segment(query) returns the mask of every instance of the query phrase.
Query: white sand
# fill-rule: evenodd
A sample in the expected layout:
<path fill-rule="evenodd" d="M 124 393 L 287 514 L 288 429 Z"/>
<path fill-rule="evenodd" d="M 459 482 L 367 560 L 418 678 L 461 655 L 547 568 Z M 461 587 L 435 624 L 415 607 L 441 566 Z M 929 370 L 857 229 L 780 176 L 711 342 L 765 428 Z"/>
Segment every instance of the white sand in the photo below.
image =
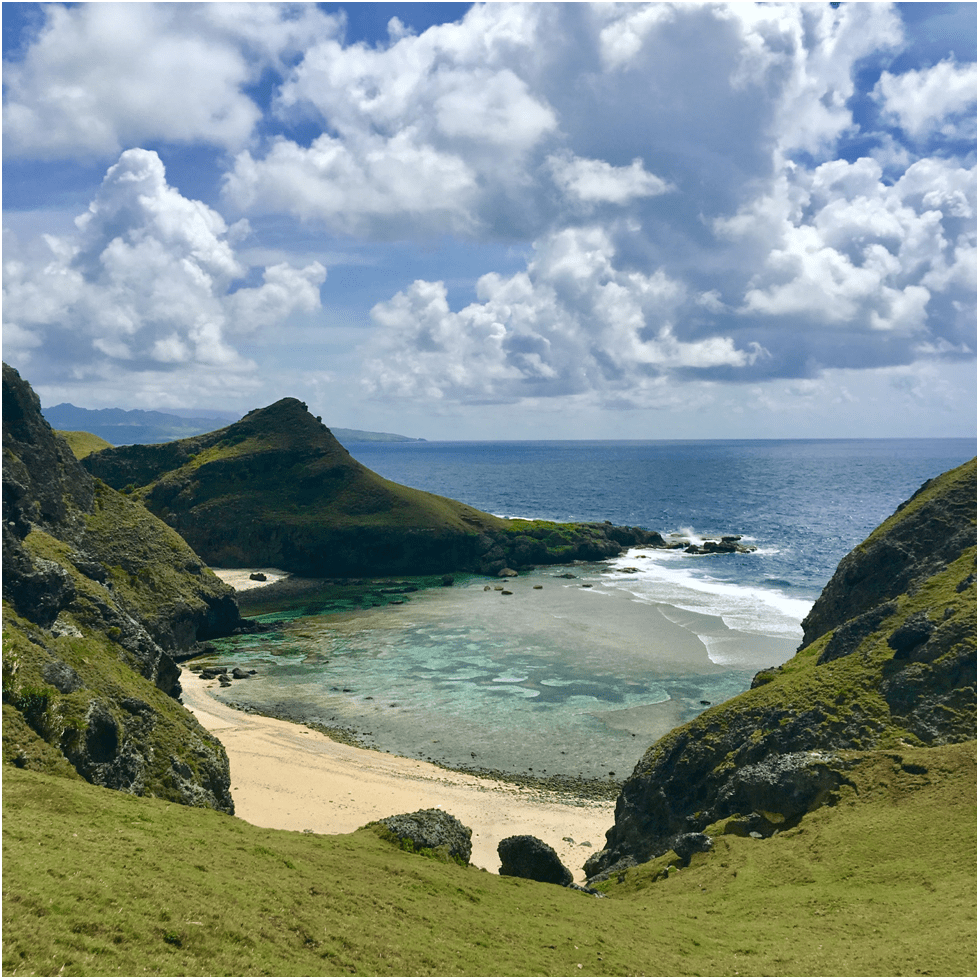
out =
<path fill-rule="evenodd" d="M 291 573 L 275 568 L 253 568 L 230 568 L 226 569 L 212 568 L 213 573 L 225 583 L 232 586 L 237 591 L 244 591 L 273 584 L 278 581 L 290 577 Z M 254 573 L 260 573 L 266 576 L 266 581 L 251 580 L 250 575 Z"/>
<path fill-rule="evenodd" d="M 555 795 L 447 771 L 427 763 L 341 744 L 301 725 L 237 711 L 215 700 L 206 692 L 217 683 L 184 671 L 181 676 L 184 703 L 204 726 L 223 742 L 230 760 L 233 795 L 239 817 L 257 826 L 296 831 L 308 829 L 321 834 L 348 833 L 378 818 L 439 806 L 473 829 L 471 863 L 495 873 L 500 869 L 496 846 L 507 835 L 534 834 L 554 848 L 579 883 L 585 879 L 580 866 L 590 854 L 604 846 L 606 830 L 614 823 L 614 802 L 570 804 Z"/>

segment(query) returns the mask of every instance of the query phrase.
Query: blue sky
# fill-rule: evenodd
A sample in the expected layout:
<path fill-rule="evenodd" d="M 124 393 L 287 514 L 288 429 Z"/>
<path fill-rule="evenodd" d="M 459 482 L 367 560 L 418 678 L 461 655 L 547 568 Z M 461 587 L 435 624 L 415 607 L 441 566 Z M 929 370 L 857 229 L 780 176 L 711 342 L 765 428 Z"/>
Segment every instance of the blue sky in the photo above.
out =
<path fill-rule="evenodd" d="M 976 418 L 976 4 L 71 4 L 4 4 L 4 357 L 33 384 L 45 405 L 245 411 L 285 396 L 300 397 L 330 425 L 438 438 L 695 438 L 975 436 Z"/>

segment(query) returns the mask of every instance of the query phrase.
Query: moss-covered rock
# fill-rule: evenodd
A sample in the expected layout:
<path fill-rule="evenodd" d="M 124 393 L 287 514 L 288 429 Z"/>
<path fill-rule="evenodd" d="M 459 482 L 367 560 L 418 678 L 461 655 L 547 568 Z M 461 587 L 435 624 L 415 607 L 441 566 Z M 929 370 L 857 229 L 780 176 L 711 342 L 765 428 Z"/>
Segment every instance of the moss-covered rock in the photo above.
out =
<path fill-rule="evenodd" d="M 3 365 L 3 750 L 5 762 L 58 774 L 72 772 L 98 785 L 233 811 L 225 749 L 174 699 L 180 694 L 178 658 L 195 650 L 200 640 L 232 631 L 241 621 L 232 591 L 214 576 L 180 537 L 136 502 L 112 490 L 83 469 L 68 446 L 42 418 L 38 398 L 16 371 Z"/>
<path fill-rule="evenodd" d="M 713 823 L 736 815 L 753 819 L 754 831 L 766 835 L 795 825 L 806 812 L 836 799 L 858 752 L 902 747 L 942 745 L 976 739 L 976 464 L 975 460 L 929 482 L 844 560 L 806 620 L 806 638 L 795 657 L 777 669 L 764 671 L 748 692 L 711 709 L 661 739 L 645 753 L 617 799 L 615 825 L 608 831 L 605 849 L 591 857 L 585 868 L 590 877 L 601 877 L 667 852 L 681 834 L 700 832 Z"/>

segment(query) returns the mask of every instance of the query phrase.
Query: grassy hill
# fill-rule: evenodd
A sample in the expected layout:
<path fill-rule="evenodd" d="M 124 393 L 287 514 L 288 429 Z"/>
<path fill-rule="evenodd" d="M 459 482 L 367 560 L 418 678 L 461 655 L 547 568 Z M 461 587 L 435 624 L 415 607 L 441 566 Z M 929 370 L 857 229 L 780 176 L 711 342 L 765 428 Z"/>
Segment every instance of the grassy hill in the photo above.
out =
<path fill-rule="evenodd" d="M 3 366 L 3 758 L 7 773 L 22 767 L 193 805 L 211 805 L 233 811 L 225 749 L 174 699 L 180 694 L 178 657 L 196 648 L 198 640 L 227 633 L 242 624 L 231 590 L 208 571 L 184 541 L 143 507 L 92 478 L 41 416 L 37 396 L 14 369 Z"/>
<path fill-rule="evenodd" d="M 218 812 L 180 807 L 10 768 L 4 778 L 3 974 L 7 975 L 967 975 L 975 973 L 975 744 L 863 755 L 836 806 L 809 814 L 797 828 L 766 840 L 719 835 L 717 847 L 677 872 L 650 863 L 604 885 L 607 901 L 551 885 L 495 875 L 403 852 L 368 830 L 332 837 L 260 829 Z"/>
<path fill-rule="evenodd" d="M 465 570 L 494 574 L 505 567 L 607 557 L 619 553 L 625 544 L 663 542 L 657 534 L 606 525 L 560 525 L 537 521 L 506 521 L 462 503 L 388 481 L 357 462 L 301 401 L 288 398 L 251 412 L 235 424 L 208 434 L 161 445 L 138 445 L 109 449 L 84 457 L 85 468 L 111 486 L 129 493 L 173 528 L 209 563 L 217 567 L 276 566 L 303 575 L 426 574 Z"/>
<path fill-rule="evenodd" d="M 851 780 L 857 752 L 890 750 L 898 757 L 905 749 L 976 740 L 976 459 L 929 482 L 842 561 L 806 620 L 806 638 L 797 655 L 780 667 L 756 675 L 750 691 L 711 708 L 656 742 L 639 762 L 617 801 L 615 826 L 607 834 L 606 847 L 585 865 L 589 876 L 614 874 L 667 852 L 698 844 L 697 835 L 724 820 L 733 820 L 730 830 L 769 836 L 792 827 L 815 808 L 836 804 Z"/>
<path fill-rule="evenodd" d="M 111 448 L 113 444 L 100 437 L 85 431 L 67 431 L 61 430 L 56 433 L 66 440 L 76 459 L 82 459 L 93 452 L 97 452 L 107 448 Z"/>

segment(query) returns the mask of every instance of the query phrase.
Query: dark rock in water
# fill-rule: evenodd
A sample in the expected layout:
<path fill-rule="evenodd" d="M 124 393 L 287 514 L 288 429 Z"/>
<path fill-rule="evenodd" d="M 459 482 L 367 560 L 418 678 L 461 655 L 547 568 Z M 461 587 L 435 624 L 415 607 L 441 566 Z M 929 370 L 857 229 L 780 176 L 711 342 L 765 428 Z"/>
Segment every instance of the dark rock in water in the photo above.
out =
<path fill-rule="evenodd" d="M 519 835 L 502 839 L 498 845 L 498 851 L 501 861 L 500 875 L 517 877 L 564 886 L 570 885 L 573 881 L 573 874 L 563 864 L 554 849 L 536 837 L 529 835 Z"/>
<path fill-rule="evenodd" d="M 264 582 L 268 580 L 266 574 L 259 572 L 254 572 L 249 575 L 249 580 L 260 582 Z"/>
<path fill-rule="evenodd" d="M 231 672 L 231 676 L 235 679 L 246 679 L 250 677 L 254 671 L 247 672 L 239 667 L 235 667 Z"/>
<path fill-rule="evenodd" d="M 403 844 L 403 848 L 417 851 L 430 850 L 446 859 L 456 860 L 468 864 L 472 851 L 471 837 L 473 832 L 452 815 L 439 809 L 428 809 L 388 817 L 379 821 L 378 825 L 382 826 Z"/>

